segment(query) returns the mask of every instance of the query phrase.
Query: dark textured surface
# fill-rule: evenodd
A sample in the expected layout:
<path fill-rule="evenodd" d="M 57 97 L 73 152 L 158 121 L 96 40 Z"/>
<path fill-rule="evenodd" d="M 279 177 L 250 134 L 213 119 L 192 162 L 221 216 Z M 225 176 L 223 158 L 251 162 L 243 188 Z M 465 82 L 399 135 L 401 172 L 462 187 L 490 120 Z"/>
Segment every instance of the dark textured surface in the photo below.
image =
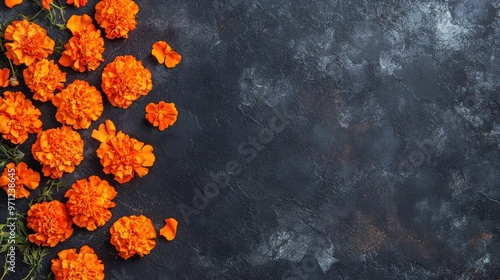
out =
<path fill-rule="evenodd" d="M 105 41 L 107 63 L 117 55 L 134 54 L 153 73 L 153 90 L 126 110 L 112 107 L 106 100 L 104 115 L 89 129 L 81 131 L 86 147 L 85 161 L 74 172 L 63 178 L 69 182 L 95 174 L 110 180 L 119 192 L 111 221 L 93 232 L 77 229 L 72 237 L 51 251 L 50 259 L 60 250 L 87 244 L 94 248 L 106 266 L 107 279 L 492 279 L 500 278 L 499 254 L 500 250 L 499 90 L 500 56 L 499 1 L 483 0 L 413 1 L 255 0 L 233 0 L 153 1 L 141 0 L 137 28 L 127 40 Z M 90 137 L 91 130 L 108 118 L 114 121 L 119 129 L 153 146 L 157 160 L 147 176 L 120 186 L 103 173 L 95 153 L 98 143 Z M 156 248 L 144 258 L 120 259 L 109 242 L 109 227 L 119 216 L 141 214 L 151 217 L 158 231 L 164 224 L 163 219 L 172 216 L 179 220 L 178 236 L 172 243 L 158 237 Z M 180 111 L 176 125 L 161 133 L 144 121 L 145 104 L 160 101 L 174 102 Z M 158 40 L 167 40 L 184 58 L 174 70 L 158 65 L 150 53 L 151 45 Z M 55 126 L 53 105 L 34 102 L 43 109 L 44 129 Z M 83 78 L 98 86 L 103 65 L 91 74 L 68 74 L 69 81 Z M 69 8 L 69 12 L 94 14 L 94 0 L 82 10 Z M 30 10 L 26 2 L 19 10 L 2 12 L 2 21 L 22 9 Z M 52 37 L 68 39 L 57 30 L 49 30 Z M 224 187 L 214 189 L 212 173 Z M 22 147 L 28 153 L 34 137 Z"/>

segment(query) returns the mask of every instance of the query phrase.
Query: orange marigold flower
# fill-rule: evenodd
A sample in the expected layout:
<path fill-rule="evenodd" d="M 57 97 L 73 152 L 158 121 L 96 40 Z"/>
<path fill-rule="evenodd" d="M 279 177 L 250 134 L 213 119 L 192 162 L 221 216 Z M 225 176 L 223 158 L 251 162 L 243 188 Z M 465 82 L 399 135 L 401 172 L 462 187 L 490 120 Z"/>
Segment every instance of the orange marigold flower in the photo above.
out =
<path fill-rule="evenodd" d="M 104 69 L 102 76 L 102 82 L 101 86 L 104 92 L 113 106 L 124 108 L 128 107 L 142 95 L 147 95 L 152 88 L 152 76 L 150 71 L 142 65 L 142 61 L 137 61 L 133 56 L 129 55 L 116 57 L 114 61 L 108 64 Z"/>
<path fill-rule="evenodd" d="M 37 133 L 41 131 L 42 127 L 42 123 L 39 119 L 41 112 L 34 106 L 30 100 L 25 98 L 25 95 L 21 92 L 16 92 L 4 91 L 4 98 L 0 97 L 0 131 L 3 135 L 3 138 L 10 141 L 15 144 L 22 144 L 28 137 L 28 133 Z"/>
<path fill-rule="evenodd" d="M 165 130 L 168 126 L 172 126 L 177 120 L 178 112 L 176 108 L 174 103 L 167 103 L 161 100 L 158 104 L 150 103 L 146 106 L 146 119 L 155 127 L 157 127 L 161 131 Z"/>
<path fill-rule="evenodd" d="M 76 71 L 84 72 L 86 70 L 91 71 L 96 69 L 104 59 L 102 55 L 104 51 L 104 40 L 101 36 L 101 31 L 96 29 L 92 23 L 92 19 L 87 15 L 85 14 L 81 16 L 74 15 L 69 19 L 66 25 L 73 35 L 73 36 L 65 46 L 65 48 L 59 61 L 60 64 L 67 67 L 71 66 Z"/>
<path fill-rule="evenodd" d="M 135 29 L 136 25 L 137 25 L 136 16 L 139 10 L 139 6 L 132 0 L 102 0 L 95 5 L 96 12 L 95 18 L 99 25 L 105 30 L 106 38 L 110 39 L 119 38 L 128 38 L 128 32 Z"/>
<path fill-rule="evenodd" d="M 53 1 L 54 0 L 42 0 L 42 6 L 43 8 L 48 10 L 49 8 L 50 10 L 50 6 Z"/>
<path fill-rule="evenodd" d="M 0 71 L 0 87 L 8 87 L 10 83 L 9 84 L 10 78 L 10 69 L 8 68 L 1 68 Z"/>
<path fill-rule="evenodd" d="M 131 180 L 136 173 L 141 177 L 145 176 L 149 172 L 149 168 L 154 164 L 155 158 L 152 146 L 139 141 L 120 131 L 117 133 L 114 125 L 112 121 L 106 119 L 105 123 L 100 125 L 97 130 L 92 131 L 92 138 L 101 142 L 100 146 L 97 150 L 97 154 L 106 174 L 113 174 L 116 181 L 120 183 L 125 183 Z"/>
<path fill-rule="evenodd" d="M 28 211 L 27 216 L 27 227 L 32 229 L 35 233 L 28 236 L 29 241 L 38 245 L 39 246 L 48 246 L 53 247 L 58 243 L 64 241 L 71 236 L 73 232 L 71 216 L 68 213 L 64 204 L 56 200 L 33 204 Z"/>
<path fill-rule="evenodd" d="M 24 1 L 22 0 L 5 0 L 4 2 L 7 7 L 12 8 L 17 5 L 22 3 Z"/>
<path fill-rule="evenodd" d="M 166 225 L 160 230 L 160 235 L 164 236 L 168 241 L 170 241 L 174 240 L 176 235 L 178 222 L 176 219 L 172 218 L 167 218 L 169 219 L 165 219 L 165 221 Z"/>
<path fill-rule="evenodd" d="M 98 227 L 102 226 L 110 219 L 112 215 L 109 209 L 117 205 L 111 201 L 117 194 L 115 190 L 106 180 L 102 180 L 96 176 L 92 176 L 88 179 L 77 180 L 67 192 L 66 191 L 65 197 L 69 198 L 66 204 L 69 214 L 73 217 L 73 221 L 77 226 L 87 228 L 87 230 L 93 231 Z"/>
<path fill-rule="evenodd" d="M 85 81 L 79 80 L 75 80 L 73 83 L 52 98 L 52 102 L 57 108 L 56 119 L 63 124 L 70 125 L 75 129 L 84 129 L 89 127 L 92 121 L 97 120 L 101 115 L 103 111 L 103 103 L 101 93 L 93 86 L 92 86 Z"/>
<path fill-rule="evenodd" d="M 30 64 L 23 72 L 24 79 L 28 88 L 34 93 L 33 99 L 38 100 L 44 102 L 51 100 L 53 98 L 55 90 L 61 90 L 66 82 L 66 73 L 63 73 L 59 68 L 57 64 L 52 60 L 43 59 L 35 63 Z"/>
<path fill-rule="evenodd" d="M 164 41 L 158 41 L 153 44 L 152 50 L 152 54 L 158 61 L 161 64 L 165 63 L 166 67 L 171 68 L 175 67 L 180 62 L 182 58 L 180 54 L 174 51 L 169 44 Z"/>
<path fill-rule="evenodd" d="M 68 280 L 81 279 L 104 280 L 104 265 L 91 247 L 85 245 L 80 248 L 80 253 L 76 253 L 76 248 L 64 250 L 58 253 L 58 259 L 51 260 L 51 270 L 55 277 L 55 280 Z"/>
<path fill-rule="evenodd" d="M 86 5 L 88 0 L 67 0 L 66 4 L 74 4 L 74 6 L 78 8 L 82 7 Z"/>
<path fill-rule="evenodd" d="M 14 185 L 15 196 L 16 199 L 26 197 L 28 197 L 30 193 L 25 187 L 26 187 L 32 190 L 36 189 L 39 185 L 40 179 L 40 174 L 32 169 L 28 168 L 27 163 L 21 162 L 16 166 L 15 163 L 8 163 L 5 168 L 3 173 L 0 178 L 0 186 L 10 195 L 14 195 L 9 189 L 12 189 L 11 185 L 9 188 L 9 183 L 12 184 Z"/>
<path fill-rule="evenodd" d="M 48 57 L 53 51 L 55 43 L 52 39 L 47 36 L 46 30 L 37 24 L 28 22 L 25 18 L 24 20 L 13 21 L 6 29 L 4 34 L 7 41 L 13 41 L 5 43 L 7 51 L 5 55 L 16 65 L 24 64 L 29 65 L 35 61 Z"/>
<path fill-rule="evenodd" d="M 64 126 L 60 128 L 55 128 L 40 132 L 37 136 L 37 140 L 33 145 L 31 150 L 34 158 L 43 165 L 42 170 L 44 176 L 49 176 L 54 179 L 62 177 L 64 171 L 65 172 L 70 173 L 74 171 L 76 165 L 79 165 L 83 159 L 83 153 L 84 143 L 79 133 L 73 130 L 68 126 Z"/>
<path fill-rule="evenodd" d="M 114 245 L 120 256 L 124 259 L 128 259 L 137 253 L 138 255 L 142 257 L 147 254 L 155 247 L 156 243 L 154 239 L 156 238 L 156 232 L 150 219 L 143 215 L 137 216 L 133 215 L 128 217 L 126 216 L 119 219 L 114 223 L 110 229 L 111 237 L 110 243 Z"/>

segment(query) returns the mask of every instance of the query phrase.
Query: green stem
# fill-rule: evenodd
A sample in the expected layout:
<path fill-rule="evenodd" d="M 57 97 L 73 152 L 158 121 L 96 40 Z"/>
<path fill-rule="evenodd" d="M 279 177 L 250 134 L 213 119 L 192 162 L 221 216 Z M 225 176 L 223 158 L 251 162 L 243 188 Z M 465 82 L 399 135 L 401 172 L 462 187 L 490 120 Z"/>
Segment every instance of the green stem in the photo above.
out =
<path fill-rule="evenodd" d="M 1 280 L 3 280 L 8 273 L 7 262 L 7 256 L 4 257 L 6 257 L 5 262 L 3 268 L 3 273 L 0 279 Z"/>
<path fill-rule="evenodd" d="M 11 71 L 12 71 L 12 76 L 17 78 L 17 70 L 12 63 L 12 61 L 10 59 L 6 57 L 9 63 Z M 0 39 L 0 47 L 2 52 L 5 53 L 4 44 L 3 40 Z"/>
<path fill-rule="evenodd" d="M 39 10 L 35 15 L 30 18 L 28 18 L 29 21 L 33 21 L 41 12 L 45 10 L 45 8 L 44 10 L 43 8 Z"/>
<path fill-rule="evenodd" d="M 26 277 L 21 280 L 27 280 L 28 278 L 33 272 L 36 267 L 37 266 L 32 266 L 32 267 Z"/>

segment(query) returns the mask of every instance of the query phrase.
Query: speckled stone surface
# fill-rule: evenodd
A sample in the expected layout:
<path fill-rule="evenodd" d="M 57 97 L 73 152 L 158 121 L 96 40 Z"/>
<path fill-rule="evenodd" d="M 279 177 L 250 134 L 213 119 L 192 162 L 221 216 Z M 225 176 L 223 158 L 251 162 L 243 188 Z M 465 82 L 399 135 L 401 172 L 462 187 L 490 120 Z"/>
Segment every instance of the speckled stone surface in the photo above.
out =
<path fill-rule="evenodd" d="M 85 161 L 64 179 L 69 182 L 95 174 L 110 181 L 118 191 L 112 220 L 92 233 L 78 228 L 70 239 L 51 250 L 42 274 L 49 273 L 49 260 L 61 250 L 87 244 L 94 248 L 106 267 L 106 279 L 126 280 L 169 279 L 498 279 L 500 275 L 500 158 L 500 78 L 500 0 L 401 1 L 279 0 L 139 0 L 138 26 L 126 40 L 105 40 L 105 62 L 93 73 L 77 74 L 68 69 L 68 81 L 84 79 L 99 87 L 102 68 L 117 55 L 133 54 L 153 73 L 153 90 L 126 110 L 112 107 L 106 99 L 104 115 L 88 129 L 80 132 L 85 141 Z M 89 133 L 106 119 L 112 119 L 119 129 L 153 146 L 157 159 L 148 176 L 120 185 L 103 172 L 95 153 L 98 144 Z M 118 217 L 136 214 L 148 215 L 158 231 L 168 216 L 179 219 L 178 237 L 170 243 L 159 237 L 152 254 L 123 261 L 109 243 L 109 228 Z M 161 133 L 144 120 L 146 104 L 162 100 L 175 103 L 180 112 L 177 124 Z M 150 54 L 151 46 L 156 40 L 167 40 L 184 58 L 174 70 L 158 64 Z M 33 102 L 43 110 L 44 129 L 57 126 L 52 105 Z M 0 22 L 21 11 L 37 11 L 26 3 L 8 12 L 3 5 Z M 41 170 L 29 153 L 34 136 L 22 147 L 34 169 Z M 68 13 L 94 13 L 95 0 L 82 9 L 68 8 Z M 70 33 L 49 29 L 50 36 L 67 40 Z"/>

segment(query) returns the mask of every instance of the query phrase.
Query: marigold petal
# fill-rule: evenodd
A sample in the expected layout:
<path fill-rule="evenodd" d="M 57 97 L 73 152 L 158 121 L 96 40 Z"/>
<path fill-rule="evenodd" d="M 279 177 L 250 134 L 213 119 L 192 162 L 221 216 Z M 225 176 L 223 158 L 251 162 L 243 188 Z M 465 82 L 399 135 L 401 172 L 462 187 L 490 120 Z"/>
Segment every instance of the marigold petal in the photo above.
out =
<path fill-rule="evenodd" d="M 0 185 L 8 194 L 13 195 L 16 199 L 26 197 L 28 197 L 30 193 L 25 187 L 26 187 L 32 190 L 38 188 L 40 180 L 40 175 L 39 173 L 28 168 L 27 163 L 21 162 L 16 166 L 14 162 L 7 164 L 4 170 L 3 174 L 0 175 Z M 12 178 L 12 173 L 8 170 L 14 170 L 14 183 L 15 185 L 13 191 L 9 187 L 9 179 Z"/>
<path fill-rule="evenodd" d="M 74 4 L 75 7 L 79 8 L 85 6 L 87 4 L 88 0 L 67 0 L 66 4 Z"/>
<path fill-rule="evenodd" d="M 103 124 L 99 125 L 98 130 L 93 130 L 91 137 L 101 142 L 101 143 L 105 143 L 110 139 L 115 137 L 116 135 L 116 129 L 114 123 L 110 120 L 106 120 Z"/>
<path fill-rule="evenodd" d="M 22 3 L 24 1 L 22 0 L 6 0 L 4 1 L 6 6 L 10 8 L 12 8 L 17 5 Z"/>
<path fill-rule="evenodd" d="M 179 64 L 182 58 L 181 55 L 176 52 L 172 51 L 166 54 L 165 64 L 167 68 L 173 68 L 178 64 Z"/>
<path fill-rule="evenodd" d="M 52 0 L 42 0 L 42 6 L 43 8 L 49 10 L 50 8 L 50 4 L 54 1 Z"/>
<path fill-rule="evenodd" d="M 4 68 L 0 69 L 0 87 L 5 87 L 9 86 L 10 82 L 10 69 L 8 68 Z"/>
<path fill-rule="evenodd" d="M 89 30 L 95 30 L 95 28 L 92 22 L 92 18 L 86 14 L 82 14 L 84 15 L 74 15 L 70 17 L 66 24 L 67 28 L 71 31 L 73 35 L 75 35 L 85 31 L 89 28 L 91 29 Z"/>
<path fill-rule="evenodd" d="M 155 42 L 152 47 L 152 54 L 158 61 L 158 63 L 163 64 L 165 60 L 165 55 L 164 53 L 167 46 L 168 46 L 166 42 L 162 41 L 157 41 L 159 42 Z"/>
<path fill-rule="evenodd" d="M 164 220 L 166 224 L 160 231 L 160 235 L 164 236 L 168 241 L 170 241 L 174 240 L 176 235 L 178 222 L 175 218 L 168 218 Z"/>

